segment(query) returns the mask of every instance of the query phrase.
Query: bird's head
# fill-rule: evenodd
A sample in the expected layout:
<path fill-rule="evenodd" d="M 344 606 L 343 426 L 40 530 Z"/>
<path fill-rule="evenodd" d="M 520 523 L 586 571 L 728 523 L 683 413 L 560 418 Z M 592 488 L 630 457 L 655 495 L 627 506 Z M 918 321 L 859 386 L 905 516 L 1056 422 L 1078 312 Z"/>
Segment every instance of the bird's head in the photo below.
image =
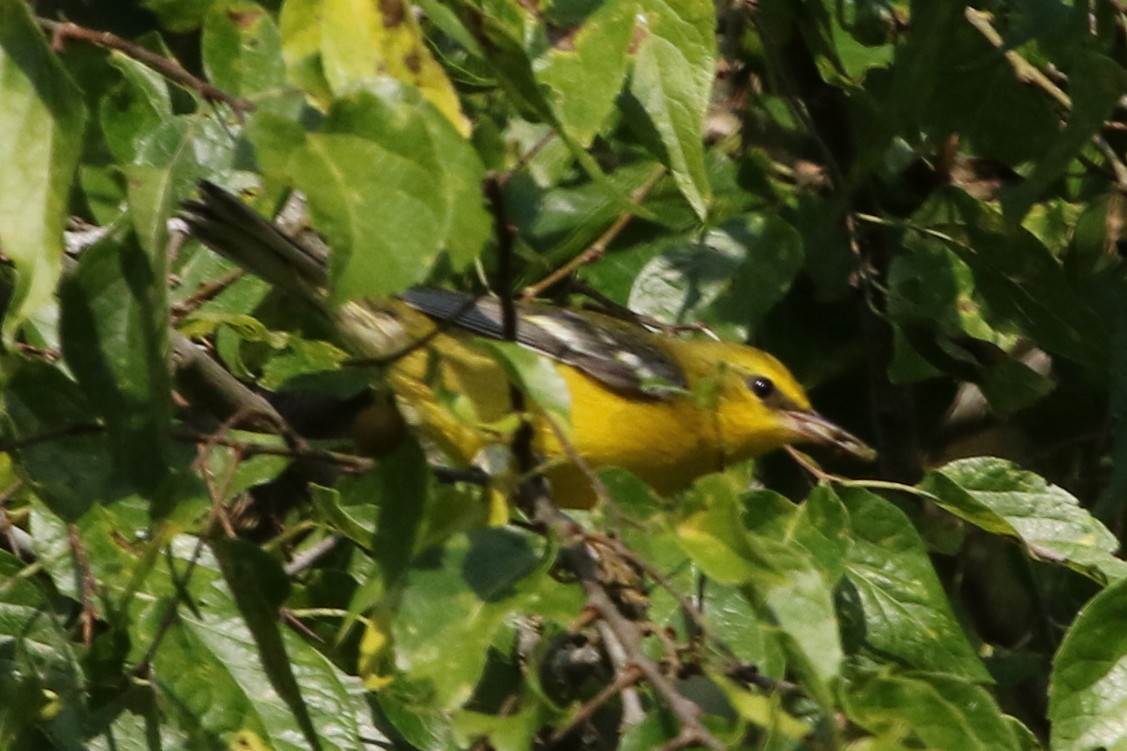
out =
<path fill-rule="evenodd" d="M 729 343 L 694 342 L 695 362 L 689 379 L 707 391 L 711 380 L 719 431 L 727 460 L 736 461 L 757 456 L 785 445 L 796 443 L 812 443 L 830 447 L 866 461 L 872 461 L 876 452 L 860 440 L 813 410 L 808 396 L 790 372 L 779 360 L 767 353 L 749 346 L 735 347 Z"/>

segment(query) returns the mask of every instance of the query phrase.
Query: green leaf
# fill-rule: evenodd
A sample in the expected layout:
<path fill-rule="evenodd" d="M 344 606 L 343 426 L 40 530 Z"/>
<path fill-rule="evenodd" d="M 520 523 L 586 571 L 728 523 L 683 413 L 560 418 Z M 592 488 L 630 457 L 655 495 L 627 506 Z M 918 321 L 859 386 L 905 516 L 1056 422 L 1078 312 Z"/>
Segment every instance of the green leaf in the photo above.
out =
<path fill-rule="evenodd" d="M 24 362 L 18 366 L 3 389 L 4 413 L 7 418 L 6 438 L 25 444 L 13 453 L 17 459 L 19 472 L 31 485 L 39 497 L 61 518 L 72 521 L 81 517 L 91 505 L 120 497 L 125 491 L 120 476 L 116 474 L 107 436 L 93 418 L 96 413 L 74 381 L 67 379 L 58 369 L 37 362 Z"/>
<path fill-rule="evenodd" d="M 205 18 L 201 46 L 204 68 L 210 82 L 230 95 L 250 98 L 276 92 L 285 85 L 285 68 L 282 56 L 282 39 L 278 28 L 264 8 L 247 0 L 238 0 L 213 7 Z"/>
<path fill-rule="evenodd" d="M 859 681 L 846 695 L 847 710 L 851 719 L 871 732 L 911 734 L 926 749 L 958 749 L 962 751 L 1023 750 L 1010 718 L 1004 715 L 991 694 L 985 689 L 966 679 L 946 674 L 917 671 L 893 671 Z"/>
<path fill-rule="evenodd" d="M 235 146 L 226 127 L 215 119 L 197 115 L 185 115 L 168 118 L 138 141 L 135 162 L 125 168 L 129 183 L 130 215 L 143 246 L 156 264 L 165 269 L 167 253 L 167 223 L 178 204 L 194 192 L 196 181 L 204 177 L 220 181 L 232 168 Z"/>
<path fill-rule="evenodd" d="M 324 70 L 321 45 L 321 21 L 325 6 L 320 0 L 289 0 L 283 4 L 279 18 L 279 28 L 283 45 L 282 50 L 288 80 L 302 89 L 316 102 L 326 108 L 332 97 L 332 91 Z"/>
<path fill-rule="evenodd" d="M 809 553 L 830 582 L 836 582 L 844 570 L 844 562 L 850 543 L 848 515 L 841 501 L 829 485 L 818 485 L 800 505 L 778 494 L 767 490 L 751 491 L 744 496 L 745 514 L 755 532 L 785 542 L 798 544 Z"/>
<path fill-rule="evenodd" d="M 1050 680 L 1048 717 L 1052 723 L 1051 746 L 1055 751 L 1088 751 L 1095 748 L 1120 749 L 1127 745 L 1127 638 L 1122 626 L 1127 618 L 1127 581 L 1120 580 L 1097 595 L 1082 610 L 1067 632 L 1054 659 Z"/>
<path fill-rule="evenodd" d="M 770 308 L 785 294 L 802 265 L 803 256 L 801 239 L 793 227 L 779 219 L 761 214 L 752 214 L 707 232 L 698 244 L 677 242 L 647 263 L 635 277 L 628 304 L 631 309 L 664 320 L 681 322 L 688 321 L 725 325 L 733 336 L 746 340 L 749 328 L 759 323 Z"/>
<path fill-rule="evenodd" d="M 167 436 L 172 414 L 165 275 L 152 267 L 149 259 L 130 236 L 120 242 L 106 241 L 89 248 L 80 259 L 77 270 L 66 278 L 61 288 L 61 336 L 64 356 L 93 409 L 88 419 L 99 417 L 106 425 L 117 468 L 142 493 L 154 495 L 165 478 L 171 463 Z"/>
<path fill-rule="evenodd" d="M 356 678 L 343 675 L 330 661 L 287 629 L 280 637 L 316 735 L 312 743 L 304 739 L 304 731 L 287 702 L 277 692 L 262 662 L 264 656 L 237 608 L 231 594 L 220 581 L 201 590 L 197 608 L 183 608 L 165 630 L 161 630 L 166 601 L 157 601 L 138 636 L 150 644 L 161 629 L 159 646 L 152 658 L 152 689 L 177 726 L 189 735 L 191 748 L 226 748 L 226 740 L 241 735 L 279 751 L 352 750 L 361 745 L 360 736 L 371 733 L 365 719 L 369 710 Z"/>
<path fill-rule="evenodd" d="M 306 742 L 312 750 L 322 748 L 308 706 L 297 681 L 279 629 L 279 609 L 289 593 L 289 581 L 281 566 L 266 552 L 244 541 L 220 539 L 212 542 L 211 546 L 246 626 L 254 640 L 262 668 L 271 685 L 288 707 Z"/>
<path fill-rule="evenodd" d="M 1118 579 L 1127 574 L 1127 564 L 1112 555 L 1119 546 L 1115 536 L 1078 504 L 1075 497 L 1033 473 L 1022 470 L 1009 461 L 991 457 L 979 457 L 952 462 L 927 474 L 919 487 L 929 493 L 937 505 L 989 532 L 1017 538 L 1032 557 L 1063 564 L 1100 582 Z"/>
<path fill-rule="evenodd" d="M 451 83 L 425 43 L 411 5 L 405 0 L 325 0 L 319 14 L 321 26 L 321 58 L 325 75 L 334 92 L 340 95 L 371 84 L 378 79 L 389 77 L 414 88 L 434 106 L 463 138 L 470 136 L 471 126 L 461 111 L 460 102 Z"/>
<path fill-rule="evenodd" d="M 266 170 L 289 177 L 306 194 L 315 225 L 332 247 L 333 296 L 337 301 L 395 293 L 423 280 L 445 259 L 459 270 L 477 256 L 492 227 L 479 190 L 485 171 L 472 149 L 434 109 L 408 88 L 384 87 L 377 93 L 364 91 L 336 101 L 322 132 L 305 135 L 280 118 L 257 118 L 250 137 L 261 148 Z"/>
<path fill-rule="evenodd" d="M 783 635 L 782 644 L 793 666 L 811 679 L 817 700 L 829 704 L 826 683 L 838 674 L 842 656 L 838 625 L 830 595 L 830 586 L 810 556 L 800 547 L 761 535 L 750 534 L 740 516 L 740 509 L 731 481 L 723 475 L 709 475 L 695 482 L 684 516 L 676 525 L 677 541 L 704 573 L 722 583 L 742 585 L 748 601 Z"/>
<path fill-rule="evenodd" d="M 110 58 L 110 63 L 121 72 L 122 78 L 102 99 L 99 106 L 99 117 L 102 133 L 117 162 L 125 164 L 133 161 L 140 138 L 157 127 L 160 122 L 172 116 L 172 105 L 166 81 L 156 72 L 119 52 L 112 52 Z"/>
<path fill-rule="evenodd" d="M 542 66 L 536 68 L 536 76 L 554 92 L 554 108 L 561 125 L 580 147 L 586 148 L 612 112 L 626 76 L 629 61 L 628 50 L 635 28 L 638 6 L 637 0 L 612 0 L 597 6 L 581 24 L 552 48 Z"/>
<path fill-rule="evenodd" d="M 1105 368 L 1109 360 L 1109 325 L 1085 297 L 1077 290 L 1060 263 L 1036 237 L 1022 228 L 1013 228 L 990 206 L 954 189 L 939 190 L 915 215 L 912 222 L 938 234 L 973 272 L 978 295 L 984 306 L 984 317 L 994 328 L 1013 327 L 1024 332 L 1045 349 L 1098 370 Z"/>
<path fill-rule="evenodd" d="M 850 515 L 853 542 L 846 555 L 846 574 L 838 595 L 846 647 L 851 653 L 862 651 L 921 670 L 947 672 L 972 681 L 987 682 L 990 676 L 968 641 L 952 610 L 945 591 L 935 572 L 922 541 L 906 515 L 892 504 L 869 491 L 857 488 L 842 488 L 837 492 Z"/>
<path fill-rule="evenodd" d="M 396 664 L 412 682 L 424 682 L 433 693 L 433 705 L 450 710 L 468 700 L 483 670 L 495 632 L 509 616 L 559 585 L 546 576 L 539 556 L 526 535 L 503 529 L 483 529 L 454 539 L 442 549 L 434 549 L 422 556 L 410 572 L 393 623 Z"/>
<path fill-rule="evenodd" d="M 17 273 L 16 287 L 3 324 L 3 338 L 9 342 L 22 321 L 50 300 L 60 273 L 67 203 L 80 151 L 85 121 L 85 110 L 80 93 L 65 72 L 32 17 L 29 5 L 21 0 L 0 0 L 0 98 L 5 104 L 0 110 L 0 162 L 7 166 L 0 172 L 0 238 L 4 255 L 14 263 Z"/>
<path fill-rule="evenodd" d="M 711 192 L 704 157 L 703 137 L 704 119 L 708 106 L 715 64 L 715 13 L 713 4 L 705 0 L 686 0 L 672 4 L 662 0 L 641 0 L 642 16 L 642 38 L 635 56 L 630 92 L 640 104 L 658 134 L 665 151 L 664 157 L 683 195 L 701 219 L 707 215 Z"/>

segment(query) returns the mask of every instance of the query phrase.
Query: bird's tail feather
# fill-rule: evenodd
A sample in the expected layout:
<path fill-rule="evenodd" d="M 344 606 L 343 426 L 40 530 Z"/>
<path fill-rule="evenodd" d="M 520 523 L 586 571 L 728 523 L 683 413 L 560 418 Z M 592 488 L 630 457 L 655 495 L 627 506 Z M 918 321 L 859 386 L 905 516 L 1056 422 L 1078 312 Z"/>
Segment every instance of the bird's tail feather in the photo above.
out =
<path fill-rule="evenodd" d="M 193 234 L 214 251 L 273 285 L 310 302 L 320 303 L 327 281 L 327 256 L 321 249 L 296 241 L 285 234 L 272 222 L 263 217 L 238 198 L 210 182 L 202 180 L 199 185 L 200 199 L 184 203 L 181 215 Z"/>

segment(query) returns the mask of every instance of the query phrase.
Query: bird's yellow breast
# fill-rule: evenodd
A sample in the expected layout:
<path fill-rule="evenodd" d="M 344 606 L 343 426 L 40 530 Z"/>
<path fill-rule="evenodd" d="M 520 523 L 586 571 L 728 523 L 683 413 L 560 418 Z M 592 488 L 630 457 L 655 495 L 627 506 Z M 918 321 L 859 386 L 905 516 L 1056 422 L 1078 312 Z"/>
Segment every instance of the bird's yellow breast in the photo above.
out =
<path fill-rule="evenodd" d="M 597 380 L 567 365 L 556 364 L 570 396 L 570 426 L 551 426 L 545 413 L 533 410 L 534 448 L 545 463 L 545 474 L 551 482 L 555 499 L 565 507 L 587 507 L 595 501 L 587 471 L 610 466 L 628 469 L 660 493 L 670 493 L 688 484 L 694 477 L 723 468 L 726 456 L 715 409 L 702 407 L 693 394 L 660 398 L 618 394 Z M 485 447 L 508 439 L 504 427 L 512 427 L 509 385 L 502 370 L 492 358 L 477 351 L 458 338 L 442 334 L 395 365 L 391 373 L 392 386 L 409 418 L 427 439 L 457 461 L 471 463 Z M 579 455 L 584 467 L 572 463 L 571 456 Z"/>

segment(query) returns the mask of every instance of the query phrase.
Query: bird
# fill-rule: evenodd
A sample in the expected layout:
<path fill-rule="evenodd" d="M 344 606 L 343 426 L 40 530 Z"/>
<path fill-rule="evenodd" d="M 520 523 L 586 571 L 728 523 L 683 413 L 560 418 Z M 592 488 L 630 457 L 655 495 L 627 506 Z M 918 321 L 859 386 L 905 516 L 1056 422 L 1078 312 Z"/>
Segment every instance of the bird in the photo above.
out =
<path fill-rule="evenodd" d="M 555 373 L 556 390 L 566 389 L 566 423 L 548 409 L 531 404 L 532 447 L 554 500 L 563 508 L 589 508 L 598 500 L 592 470 L 613 466 L 631 471 L 661 496 L 673 495 L 701 476 L 793 443 L 822 444 L 867 462 L 876 455 L 863 441 L 814 411 L 808 395 L 784 364 L 768 353 L 746 344 L 675 336 L 605 312 L 572 309 L 534 301 L 513 303 L 517 345 L 547 359 Z M 505 306 L 499 298 L 434 287 L 412 287 L 390 298 L 350 300 L 336 306 L 328 301 L 327 247 L 288 235 L 240 199 L 209 181 L 200 181 L 198 199 L 185 202 L 181 214 L 191 233 L 209 248 L 314 308 L 334 325 L 344 345 L 356 359 L 384 364 L 386 381 L 418 435 L 456 466 L 470 466 L 509 439 L 513 413 L 511 383 L 503 366 L 482 342 L 505 339 Z"/>

